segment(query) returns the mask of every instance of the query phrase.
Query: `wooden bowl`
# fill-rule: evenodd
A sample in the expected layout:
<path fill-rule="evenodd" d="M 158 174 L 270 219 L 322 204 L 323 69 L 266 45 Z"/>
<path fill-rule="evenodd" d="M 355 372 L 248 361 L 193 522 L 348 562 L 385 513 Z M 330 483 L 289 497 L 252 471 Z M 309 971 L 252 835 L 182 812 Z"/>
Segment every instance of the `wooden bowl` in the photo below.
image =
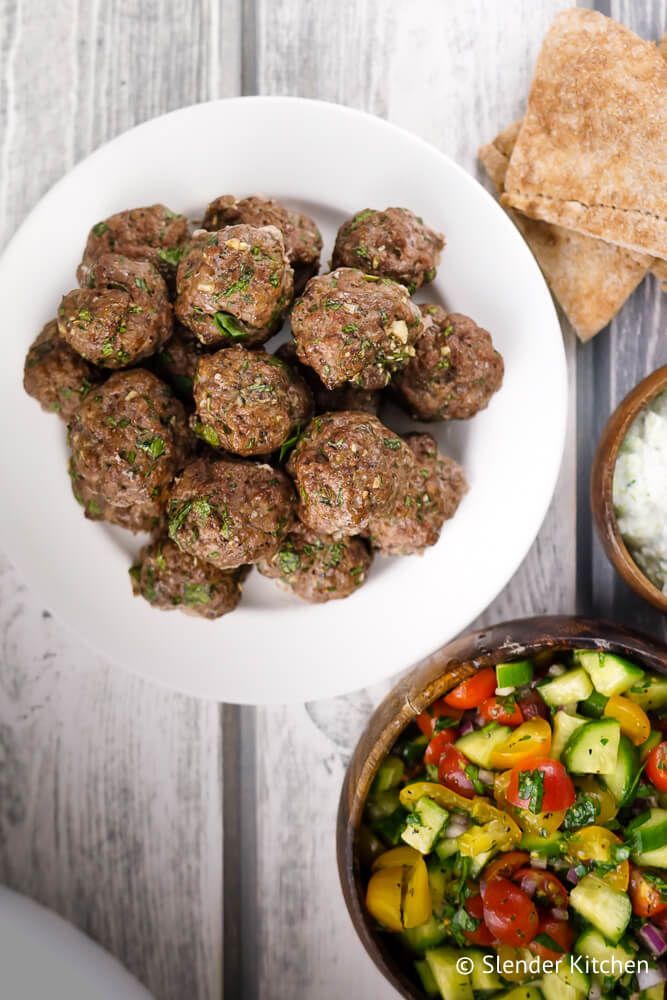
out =
<path fill-rule="evenodd" d="M 357 841 L 366 799 L 379 766 L 405 728 L 434 701 L 478 670 L 511 659 L 534 656 L 539 651 L 580 648 L 599 649 L 620 654 L 660 673 L 667 673 L 667 647 L 635 631 L 606 622 L 571 616 L 543 616 L 503 623 L 466 635 L 445 646 L 418 665 L 401 680 L 374 712 L 352 756 L 342 788 L 337 821 L 337 854 L 339 875 L 347 908 L 360 939 L 374 963 L 403 998 L 423 1000 L 424 996 L 406 964 L 400 961 L 400 949 L 392 944 L 392 935 L 378 932 L 364 905 L 365 883 L 357 849 Z"/>
<path fill-rule="evenodd" d="M 620 533 L 613 506 L 613 477 L 619 450 L 634 419 L 656 396 L 667 389 L 667 366 L 663 366 L 641 381 L 621 402 L 608 421 L 601 436 L 592 465 L 590 488 L 591 507 L 598 535 L 610 561 L 624 580 L 638 595 L 663 612 L 667 612 L 667 596 L 649 579 L 635 562 Z"/>

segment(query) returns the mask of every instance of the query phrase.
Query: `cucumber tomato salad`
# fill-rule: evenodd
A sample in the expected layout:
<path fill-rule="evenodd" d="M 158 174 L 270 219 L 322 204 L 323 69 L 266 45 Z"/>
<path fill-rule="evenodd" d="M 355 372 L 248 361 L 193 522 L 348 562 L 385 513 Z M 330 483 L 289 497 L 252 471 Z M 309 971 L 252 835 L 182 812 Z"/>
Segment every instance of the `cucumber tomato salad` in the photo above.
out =
<path fill-rule="evenodd" d="M 565 1000 L 617 998 L 664 1000 L 667 964 L 667 680 L 619 656 L 591 650 L 549 651 L 535 657 L 479 670 L 420 715 L 382 763 L 368 799 L 360 835 L 360 857 L 368 873 L 366 905 L 370 915 L 412 962 L 425 995 L 451 1000 L 498 996 L 513 1000 Z"/>

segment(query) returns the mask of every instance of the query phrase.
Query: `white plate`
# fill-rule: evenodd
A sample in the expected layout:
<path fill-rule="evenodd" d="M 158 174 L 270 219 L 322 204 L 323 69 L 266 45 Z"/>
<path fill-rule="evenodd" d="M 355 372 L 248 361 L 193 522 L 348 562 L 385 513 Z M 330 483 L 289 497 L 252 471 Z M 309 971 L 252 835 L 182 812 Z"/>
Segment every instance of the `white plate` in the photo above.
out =
<path fill-rule="evenodd" d="M 333 104 L 286 98 L 241 98 L 193 106 L 143 124 L 96 151 L 54 187 L 25 221 L 0 262 L 0 307 L 4 332 L 0 387 L 0 465 L 3 482 L 0 498 L 1 541 L 21 572 L 57 616 L 119 665 L 186 693 L 230 702 L 263 703 L 325 698 L 365 686 L 412 664 L 463 629 L 506 585 L 534 540 L 550 501 L 562 455 L 566 417 L 566 372 L 561 334 L 552 301 L 533 258 L 509 219 L 479 184 L 435 148 L 382 120 Z M 75 285 L 74 273 L 90 225 L 118 210 L 159 201 L 196 217 L 209 199 L 226 192 L 270 194 L 314 215 L 323 231 L 327 261 L 336 229 L 344 219 L 364 207 L 408 206 L 447 236 L 447 246 L 435 283 L 417 296 L 468 314 L 490 331 L 506 362 L 505 384 L 487 410 L 471 421 L 429 426 L 446 451 L 462 462 L 472 487 L 455 518 L 445 526 L 439 544 L 421 557 L 376 560 L 368 583 L 350 599 L 319 606 L 303 604 L 257 574 L 251 574 L 240 609 L 215 623 L 157 610 L 131 596 L 127 570 L 136 538 L 84 519 L 69 490 L 64 428 L 21 391 L 22 365 L 27 347 L 44 322 L 54 315 L 61 295 Z"/>
<path fill-rule="evenodd" d="M 4 1000 L 84 1000 L 150 1000 L 150 995 L 120 964 L 98 945 L 61 918 L 35 902 L 0 886 L 0 994 Z"/>

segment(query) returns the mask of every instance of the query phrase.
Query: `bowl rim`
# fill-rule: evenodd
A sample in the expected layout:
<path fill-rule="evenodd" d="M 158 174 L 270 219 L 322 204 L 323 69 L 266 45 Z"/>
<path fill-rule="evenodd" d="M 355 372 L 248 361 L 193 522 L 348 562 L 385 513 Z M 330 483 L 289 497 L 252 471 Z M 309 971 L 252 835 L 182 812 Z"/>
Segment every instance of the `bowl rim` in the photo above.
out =
<path fill-rule="evenodd" d="M 638 383 L 623 399 L 609 417 L 598 442 L 591 469 L 590 484 L 590 504 L 598 536 L 609 559 L 618 573 L 637 595 L 662 612 L 667 612 L 667 597 L 646 575 L 635 561 L 620 532 L 613 504 L 613 479 L 619 452 L 632 423 L 639 414 L 662 392 L 667 390 L 667 364 L 652 372 Z"/>
<path fill-rule="evenodd" d="M 576 615 L 545 615 L 510 620 L 468 633 L 447 644 L 409 671 L 379 704 L 368 721 L 349 762 L 341 790 L 337 818 L 337 867 L 344 900 L 354 927 L 366 951 L 378 969 L 405 1000 L 422 1000 L 423 996 L 390 946 L 390 937 L 383 942 L 363 904 L 365 888 L 356 850 L 356 837 L 371 784 L 381 763 L 403 731 L 416 716 L 459 682 L 477 671 L 511 657 L 530 656 L 547 649 L 588 648 L 625 655 L 660 673 L 667 674 L 667 645 L 634 629 L 605 620 Z"/>

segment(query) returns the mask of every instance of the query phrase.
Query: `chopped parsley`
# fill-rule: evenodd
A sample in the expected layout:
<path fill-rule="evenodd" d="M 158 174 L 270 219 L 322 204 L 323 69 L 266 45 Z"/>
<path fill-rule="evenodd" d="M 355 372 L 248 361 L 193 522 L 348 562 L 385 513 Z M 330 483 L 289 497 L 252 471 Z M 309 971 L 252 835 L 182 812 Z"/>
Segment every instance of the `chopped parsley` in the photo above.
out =
<path fill-rule="evenodd" d="M 185 252 L 185 249 L 180 247 L 170 247 L 166 248 L 160 248 L 157 253 L 158 258 L 165 263 L 174 266 L 178 265 Z"/>
<path fill-rule="evenodd" d="M 563 824 L 564 830 L 570 830 L 590 825 L 594 825 L 599 812 L 599 805 L 595 798 L 589 795 L 583 794 L 579 794 L 575 802 L 566 812 Z"/>
<path fill-rule="evenodd" d="M 109 230 L 109 225 L 104 221 L 102 221 L 94 225 L 92 230 L 94 235 L 97 237 L 100 237 Z"/>
<path fill-rule="evenodd" d="M 141 440 L 137 440 L 137 445 L 140 449 L 149 454 L 152 459 L 156 460 L 165 453 L 166 448 L 166 444 L 164 440 L 161 436 L 157 435 L 153 437 Z"/>
<path fill-rule="evenodd" d="M 220 332 L 229 337 L 236 339 L 242 339 L 248 335 L 239 325 L 234 317 L 230 313 L 219 311 L 213 314 L 213 319 Z"/>
<path fill-rule="evenodd" d="M 527 802 L 527 808 L 534 814 L 539 814 L 542 810 L 542 805 L 544 794 L 544 774 L 538 770 L 520 771 L 519 776 L 518 789 L 520 798 Z"/>
<path fill-rule="evenodd" d="M 206 605 L 211 602 L 210 586 L 205 584 L 189 582 L 184 585 L 183 597 L 184 603 L 190 606 Z"/>

